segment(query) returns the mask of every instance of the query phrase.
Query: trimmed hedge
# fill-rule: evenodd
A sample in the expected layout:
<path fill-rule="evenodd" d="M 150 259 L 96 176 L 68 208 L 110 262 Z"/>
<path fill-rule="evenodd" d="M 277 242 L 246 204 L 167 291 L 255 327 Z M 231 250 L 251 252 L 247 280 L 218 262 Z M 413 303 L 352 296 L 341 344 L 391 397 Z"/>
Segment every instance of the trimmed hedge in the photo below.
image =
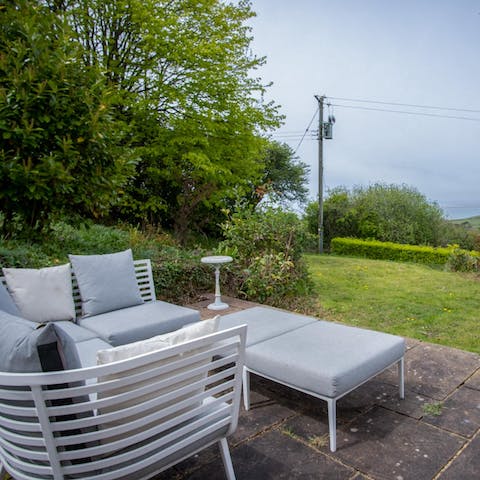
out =
<path fill-rule="evenodd" d="M 452 254 L 457 254 L 458 246 L 441 247 L 419 246 L 377 241 L 378 240 L 363 240 L 352 238 L 334 238 L 331 242 L 331 252 L 339 255 L 354 256 L 374 259 L 398 261 L 412 262 L 433 265 L 445 265 L 451 260 Z M 480 257 L 480 253 L 475 251 L 470 252 L 464 251 L 468 255 L 476 258 Z"/>

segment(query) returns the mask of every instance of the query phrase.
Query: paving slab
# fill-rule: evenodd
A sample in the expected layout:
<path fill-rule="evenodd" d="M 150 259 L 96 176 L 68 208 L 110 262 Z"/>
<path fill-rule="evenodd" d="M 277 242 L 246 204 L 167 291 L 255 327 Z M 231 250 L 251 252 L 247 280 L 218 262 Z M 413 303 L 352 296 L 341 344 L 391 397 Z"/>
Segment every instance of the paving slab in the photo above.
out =
<path fill-rule="evenodd" d="M 291 417 L 296 415 L 296 412 L 277 402 L 253 390 L 251 392 L 251 407 L 249 411 L 245 411 L 242 404 L 237 430 L 229 438 L 230 444 L 234 446 L 251 437 L 274 426 Z"/>
<path fill-rule="evenodd" d="M 237 480 L 248 480 L 259 479 L 263 480 L 284 479 L 293 480 L 297 479 L 306 480 L 351 480 L 354 475 L 355 471 L 318 452 L 299 441 L 294 439 L 278 430 L 274 430 L 267 433 L 239 446 L 231 451 L 232 459 Z M 223 467 L 220 458 L 189 475 L 189 480 L 225 480 Z"/>
<path fill-rule="evenodd" d="M 428 397 L 420 395 L 412 390 L 405 389 L 405 399 L 399 399 L 399 389 L 397 385 L 393 385 L 376 380 L 377 377 L 371 380 L 341 399 L 338 403 L 339 409 L 346 404 L 357 405 L 357 408 L 361 408 L 360 405 L 364 406 L 363 410 L 371 408 L 374 405 L 378 405 L 395 412 L 400 413 L 418 419 L 422 418 L 424 414 L 423 408 L 424 404 L 432 401 Z"/>
<path fill-rule="evenodd" d="M 407 388 L 437 400 L 443 400 L 459 386 L 465 382 L 472 374 L 476 370 L 480 367 L 480 356 L 472 353 L 437 345 L 423 343 L 408 351 L 405 357 L 406 383 Z"/>
<path fill-rule="evenodd" d="M 480 432 L 468 445 L 458 457 L 442 472 L 438 478 L 438 480 L 472 480 L 480 478 Z"/>
<path fill-rule="evenodd" d="M 432 479 L 463 445 L 465 441 L 454 435 L 405 416 L 391 412 L 381 407 L 376 407 L 365 415 L 361 416 L 349 425 L 342 425 L 337 428 L 337 441 L 338 449 L 335 456 L 341 459 L 342 463 L 353 467 L 378 480 L 396 479 L 405 480 Z"/>
<path fill-rule="evenodd" d="M 480 391 L 465 387 L 461 387 L 450 396 L 443 404 L 439 415 L 425 415 L 423 421 L 430 424 L 467 437 L 472 437 L 480 427 Z"/>
<path fill-rule="evenodd" d="M 215 301 L 214 293 L 202 294 L 199 300 L 195 303 L 188 305 L 189 308 L 193 308 L 199 311 L 202 319 L 206 319 L 211 318 L 217 314 L 224 315 L 233 313 L 257 306 L 258 304 L 251 302 L 234 298 L 228 296 L 222 295 L 222 301 L 228 304 L 230 308 L 218 311 L 210 310 L 206 307 Z"/>

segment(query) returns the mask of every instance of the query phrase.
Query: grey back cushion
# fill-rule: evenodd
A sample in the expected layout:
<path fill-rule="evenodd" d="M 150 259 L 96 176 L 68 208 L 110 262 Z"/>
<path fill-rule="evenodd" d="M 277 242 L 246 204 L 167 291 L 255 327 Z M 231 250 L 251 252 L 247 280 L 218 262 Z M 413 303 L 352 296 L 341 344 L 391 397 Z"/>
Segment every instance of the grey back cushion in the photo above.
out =
<path fill-rule="evenodd" d="M 74 341 L 63 331 L 56 327 L 54 323 L 40 324 L 0 311 L 0 371 L 23 373 L 73 369 L 81 367 Z"/>
<path fill-rule="evenodd" d="M 0 280 L 0 310 L 16 316 L 22 316 L 18 308 L 14 302 L 12 298 L 2 282 Z"/>
<path fill-rule="evenodd" d="M 77 280 L 82 302 L 82 312 L 84 317 L 91 316 L 131 306 L 142 304 L 143 302 L 136 278 L 131 248 L 122 252 L 100 255 L 68 255 Z"/>

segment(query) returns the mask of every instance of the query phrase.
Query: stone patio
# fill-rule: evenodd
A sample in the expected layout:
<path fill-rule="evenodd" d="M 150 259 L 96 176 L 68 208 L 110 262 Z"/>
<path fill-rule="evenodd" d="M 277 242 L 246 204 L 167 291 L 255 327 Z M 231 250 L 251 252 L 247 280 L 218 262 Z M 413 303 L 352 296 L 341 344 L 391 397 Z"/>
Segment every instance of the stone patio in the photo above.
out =
<path fill-rule="evenodd" d="M 252 409 L 246 413 L 242 408 L 237 432 L 228 439 L 237 480 L 248 479 L 408 480 L 455 480 L 480 479 L 480 355 L 408 339 L 406 358 L 406 399 L 399 401 L 396 370 L 386 371 L 340 400 L 337 409 L 337 452 L 331 453 L 328 447 L 328 427 L 326 402 L 252 375 Z M 157 476 L 157 480 L 172 479 L 213 480 L 225 478 L 217 447 L 213 447 Z M 251 307 L 255 304 L 225 297 L 231 308 L 218 313 L 225 314 Z M 213 299 L 207 295 L 201 302 L 190 306 L 199 310 L 203 318 L 213 317 L 213 312 L 205 308 Z"/>

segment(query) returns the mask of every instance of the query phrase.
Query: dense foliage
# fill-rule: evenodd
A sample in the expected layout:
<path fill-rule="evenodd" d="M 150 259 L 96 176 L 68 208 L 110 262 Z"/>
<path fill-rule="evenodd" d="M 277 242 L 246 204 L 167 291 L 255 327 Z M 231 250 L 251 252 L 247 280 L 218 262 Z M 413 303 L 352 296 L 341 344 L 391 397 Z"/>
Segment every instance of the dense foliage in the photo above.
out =
<path fill-rule="evenodd" d="M 99 224 L 88 222 L 79 227 L 61 221 L 51 223 L 48 227 L 48 241 L 34 243 L 19 239 L 4 240 L 0 245 L 0 265 L 4 267 L 37 268 L 67 263 L 69 253 L 78 254 L 95 254 L 110 253 L 131 248 L 135 258 L 151 258 L 157 296 L 161 299 L 182 304 L 197 298 L 202 292 L 211 291 L 213 284 L 212 270 L 199 262 L 200 258 L 205 252 L 188 250 L 179 248 L 170 236 L 153 232 L 143 232 L 135 228 L 121 227 L 107 227 Z"/>
<path fill-rule="evenodd" d="M 54 8 L 60 6 L 85 50 L 85 64 L 98 66 L 104 71 L 112 88 L 116 89 L 119 95 L 118 115 L 132 126 L 131 142 L 140 159 L 135 174 L 130 180 L 119 205 L 112 215 L 133 223 L 155 224 L 174 230 L 177 238 L 184 240 L 191 229 L 200 229 L 211 222 L 210 214 L 230 198 L 247 195 L 262 177 L 264 142 L 258 134 L 277 126 L 280 119 L 276 105 L 262 101 L 266 86 L 253 74 L 266 60 L 251 54 L 250 28 L 246 24 L 253 15 L 249 1 L 229 3 L 218 0 L 81 0 L 57 2 L 53 0 L 48 2 Z"/>
<path fill-rule="evenodd" d="M 112 96 L 100 71 L 94 67 L 85 66 L 81 60 L 81 47 L 72 40 L 69 29 L 62 19 L 45 8 L 30 2 L 18 1 L 2 9 L 0 27 L 0 160 L 0 210 L 3 214 L 3 232 L 11 233 L 16 223 L 39 229 L 52 212 L 74 213 L 94 217 L 104 215 L 116 200 L 127 177 L 133 173 L 134 163 L 128 149 L 120 148 L 125 132 L 122 123 L 112 116 Z"/>
<path fill-rule="evenodd" d="M 428 201 L 425 196 L 413 188 L 403 185 L 374 184 L 367 187 L 356 187 L 351 190 L 342 187 L 332 190 L 324 202 L 324 221 L 325 241 L 327 245 L 333 237 L 344 236 L 416 245 L 441 245 L 445 226 L 442 210 L 435 204 Z M 318 224 L 317 204 L 313 202 L 307 210 L 306 216 L 310 232 L 315 233 Z"/>
<path fill-rule="evenodd" d="M 217 229 L 222 220 L 221 209 L 239 199 L 252 202 L 265 187 L 280 200 L 302 200 L 305 196 L 306 165 L 296 161 L 289 147 L 266 139 L 264 135 L 282 121 L 278 106 L 263 99 L 267 87 L 255 73 L 266 61 L 251 52 L 251 29 L 247 22 L 254 16 L 249 0 L 227 3 L 220 0 L 32 0 L 15 0 L 2 6 L 0 20 L 0 145 L 2 190 L 0 207 L 3 233 L 11 233 L 16 225 L 28 225 L 40 231 L 50 216 L 73 213 L 110 222 L 126 221 L 132 224 L 161 226 L 175 232 L 177 238 L 184 241 L 192 230 L 208 232 Z"/>
<path fill-rule="evenodd" d="M 480 257 L 480 253 L 475 251 L 469 251 L 462 249 L 457 245 L 453 245 L 448 247 L 436 247 L 401 244 L 390 242 L 383 242 L 375 240 L 364 240 L 352 238 L 342 238 L 338 237 L 331 240 L 331 252 L 338 255 L 354 256 L 380 260 L 403 261 L 427 264 L 428 265 L 441 265 L 452 271 L 476 271 L 479 269 Z"/>
<path fill-rule="evenodd" d="M 232 267 L 239 273 L 237 290 L 247 299 L 278 306 L 282 305 L 295 308 L 296 302 L 302 298 L 310 291 L 311 285 L 307 269 L 302 257 L 306 239 L 306 234 L 303 224 L 294 213 L 288 212 L 269 206 L 263 206 L 257 209 L 249 208 L 237 209 L 222 226 L 225 239 L 219 246 L 219 251 L 233 256 L 236 261 Z"/>
<path fill-rule="evenodd" d="M 335 254 L 342 255 L 355 256 L 373 259 L 399 261 L 407 261 L 435 265 L 445 265 L 449 258 L 451 253 L 451 248 L 438 248 L 427 246 L 420 246 L 377 241 L 378 240 L 365 240 L 350 238 L 343 238 L 337 237 L 331 240 L 331 252 Z"/>

